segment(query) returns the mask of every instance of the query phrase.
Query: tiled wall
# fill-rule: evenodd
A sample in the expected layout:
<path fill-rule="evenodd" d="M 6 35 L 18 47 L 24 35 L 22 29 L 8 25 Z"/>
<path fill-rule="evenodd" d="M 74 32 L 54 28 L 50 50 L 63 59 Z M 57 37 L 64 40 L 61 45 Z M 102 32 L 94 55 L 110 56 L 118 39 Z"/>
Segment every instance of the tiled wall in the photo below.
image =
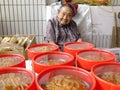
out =
<path fill-rule="evenodd" d="M 43 40 L 44 31 L 43 33 L 45 26 L 45 20 L 46 14 L 45 16 L 46 6 L 46 0 L 0 0 L 0 35 L 5 35 L 22 34 L 35 34 L 36 36 L 37 43 L 38 42 L 42 42 Z"/>

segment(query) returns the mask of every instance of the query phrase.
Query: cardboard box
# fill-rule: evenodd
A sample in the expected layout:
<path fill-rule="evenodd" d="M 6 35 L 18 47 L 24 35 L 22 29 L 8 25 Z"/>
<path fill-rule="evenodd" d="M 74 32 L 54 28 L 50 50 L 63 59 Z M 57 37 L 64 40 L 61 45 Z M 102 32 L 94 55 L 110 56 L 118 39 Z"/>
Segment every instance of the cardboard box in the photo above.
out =
<path fill-rule="evenodd" d="M 5 35 L 0 38 L 0 44 L 3 44 L 3 47 L 0 46 L 2 50 L 4 48 L 5 50 L 5 51 L 0 53 L 0 54 L 4 54 L 3 53 L 5 54 L 10 53 L 20 54 L 24 56 L 25 56 L 26 60 L 28 59 L 27 52 L 27 48 L 31 45 L 36 43 L 36 39 L 34 34 L 29 34 L 31 35 Z M 14 43 L 16 45 L 12 46 L 15 48 L 14 46 L 18 47 L 17 46 L 17 44 L 20 49 L 14 49 L 12 48 L 12 50 L 8 50 L 8 51 L 6 50 L 10 48 L 8 48 L 9 47 L 9 43 L 13 43 L 12 44 Z M 8 46 L 7 48 L 7 43 L 8 45 Z M 6 45 L 5 49 L 4 47 Z"/>

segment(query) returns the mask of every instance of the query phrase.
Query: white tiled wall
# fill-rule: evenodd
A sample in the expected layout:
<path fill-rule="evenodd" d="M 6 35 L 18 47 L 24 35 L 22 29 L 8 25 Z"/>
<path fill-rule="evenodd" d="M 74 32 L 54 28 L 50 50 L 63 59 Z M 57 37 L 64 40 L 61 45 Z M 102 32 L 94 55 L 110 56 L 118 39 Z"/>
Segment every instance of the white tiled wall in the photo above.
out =
<path fill-rule="evenodd" d="M 46 12 L 46 0 L 0 0 L 0 35 L 4 35 L 19 34 L 35 34 L 36 36 L 37 43 L 38 42 L 42 42 L 43 40 L 43 34 L 45 33 L 43 33 L 45 26 L 46 20 L 45 16 L 46 18 L 45 10 Z"/>

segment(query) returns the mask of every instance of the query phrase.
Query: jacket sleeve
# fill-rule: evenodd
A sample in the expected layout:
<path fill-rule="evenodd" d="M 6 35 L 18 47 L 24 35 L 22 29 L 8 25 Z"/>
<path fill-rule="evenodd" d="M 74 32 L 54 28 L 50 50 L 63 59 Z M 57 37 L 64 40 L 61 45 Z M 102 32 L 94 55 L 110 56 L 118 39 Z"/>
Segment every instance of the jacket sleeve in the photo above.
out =
<path fill-rule="evenodd" d="M 47 23 L 46 30 L 46 39 L 48 42 L 51 41 L 55 42 L 55 33 L 54 26 L 51 20 L 50 19 Z"/>

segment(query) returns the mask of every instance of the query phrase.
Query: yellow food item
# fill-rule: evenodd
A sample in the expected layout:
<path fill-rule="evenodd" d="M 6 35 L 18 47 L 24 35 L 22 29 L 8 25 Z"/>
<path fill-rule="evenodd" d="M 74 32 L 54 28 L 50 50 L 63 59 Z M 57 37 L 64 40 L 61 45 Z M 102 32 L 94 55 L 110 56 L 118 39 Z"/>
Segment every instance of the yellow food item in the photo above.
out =
<path fill-rule="evenodd" d="M 17 43 L 17 37 L 16 36 L 12 36 L 10 39 L 10 42 L 15 43 Z"/>
<path fill-rule="evenodd" d="M 0 54 L 4 54 L 8 53 L 13 52 L 17 54 L 18 53 L 19 54 L 23 53 L 24 48 L 23 47 L 18 45 L 14 43 L 11 43 L 7 42 L 5 43 L 0 43 Z"/>
<path fill-rule="evenodd" d="M 102 1 L 104 0 L 72 0 L 72 2 L 78 4 L 82 4 L 95 5 L 112 5 L 110 4 L 112 3 L 107 0 Z"/>
<path fill-rule="evenodd" d="M 1 43 L 5 43 L 10 41 L 10 37 L 4 37 L 1 42 Z"/>
<path fill-rule="evenodd" d="M 88 90 L 88 88 L 83 81 L 74 77 L 70 75 L 58 75 L 56 76 L 55 76 L 49 79 L 50 80 L 46 83 L 45 90 Z"/>

